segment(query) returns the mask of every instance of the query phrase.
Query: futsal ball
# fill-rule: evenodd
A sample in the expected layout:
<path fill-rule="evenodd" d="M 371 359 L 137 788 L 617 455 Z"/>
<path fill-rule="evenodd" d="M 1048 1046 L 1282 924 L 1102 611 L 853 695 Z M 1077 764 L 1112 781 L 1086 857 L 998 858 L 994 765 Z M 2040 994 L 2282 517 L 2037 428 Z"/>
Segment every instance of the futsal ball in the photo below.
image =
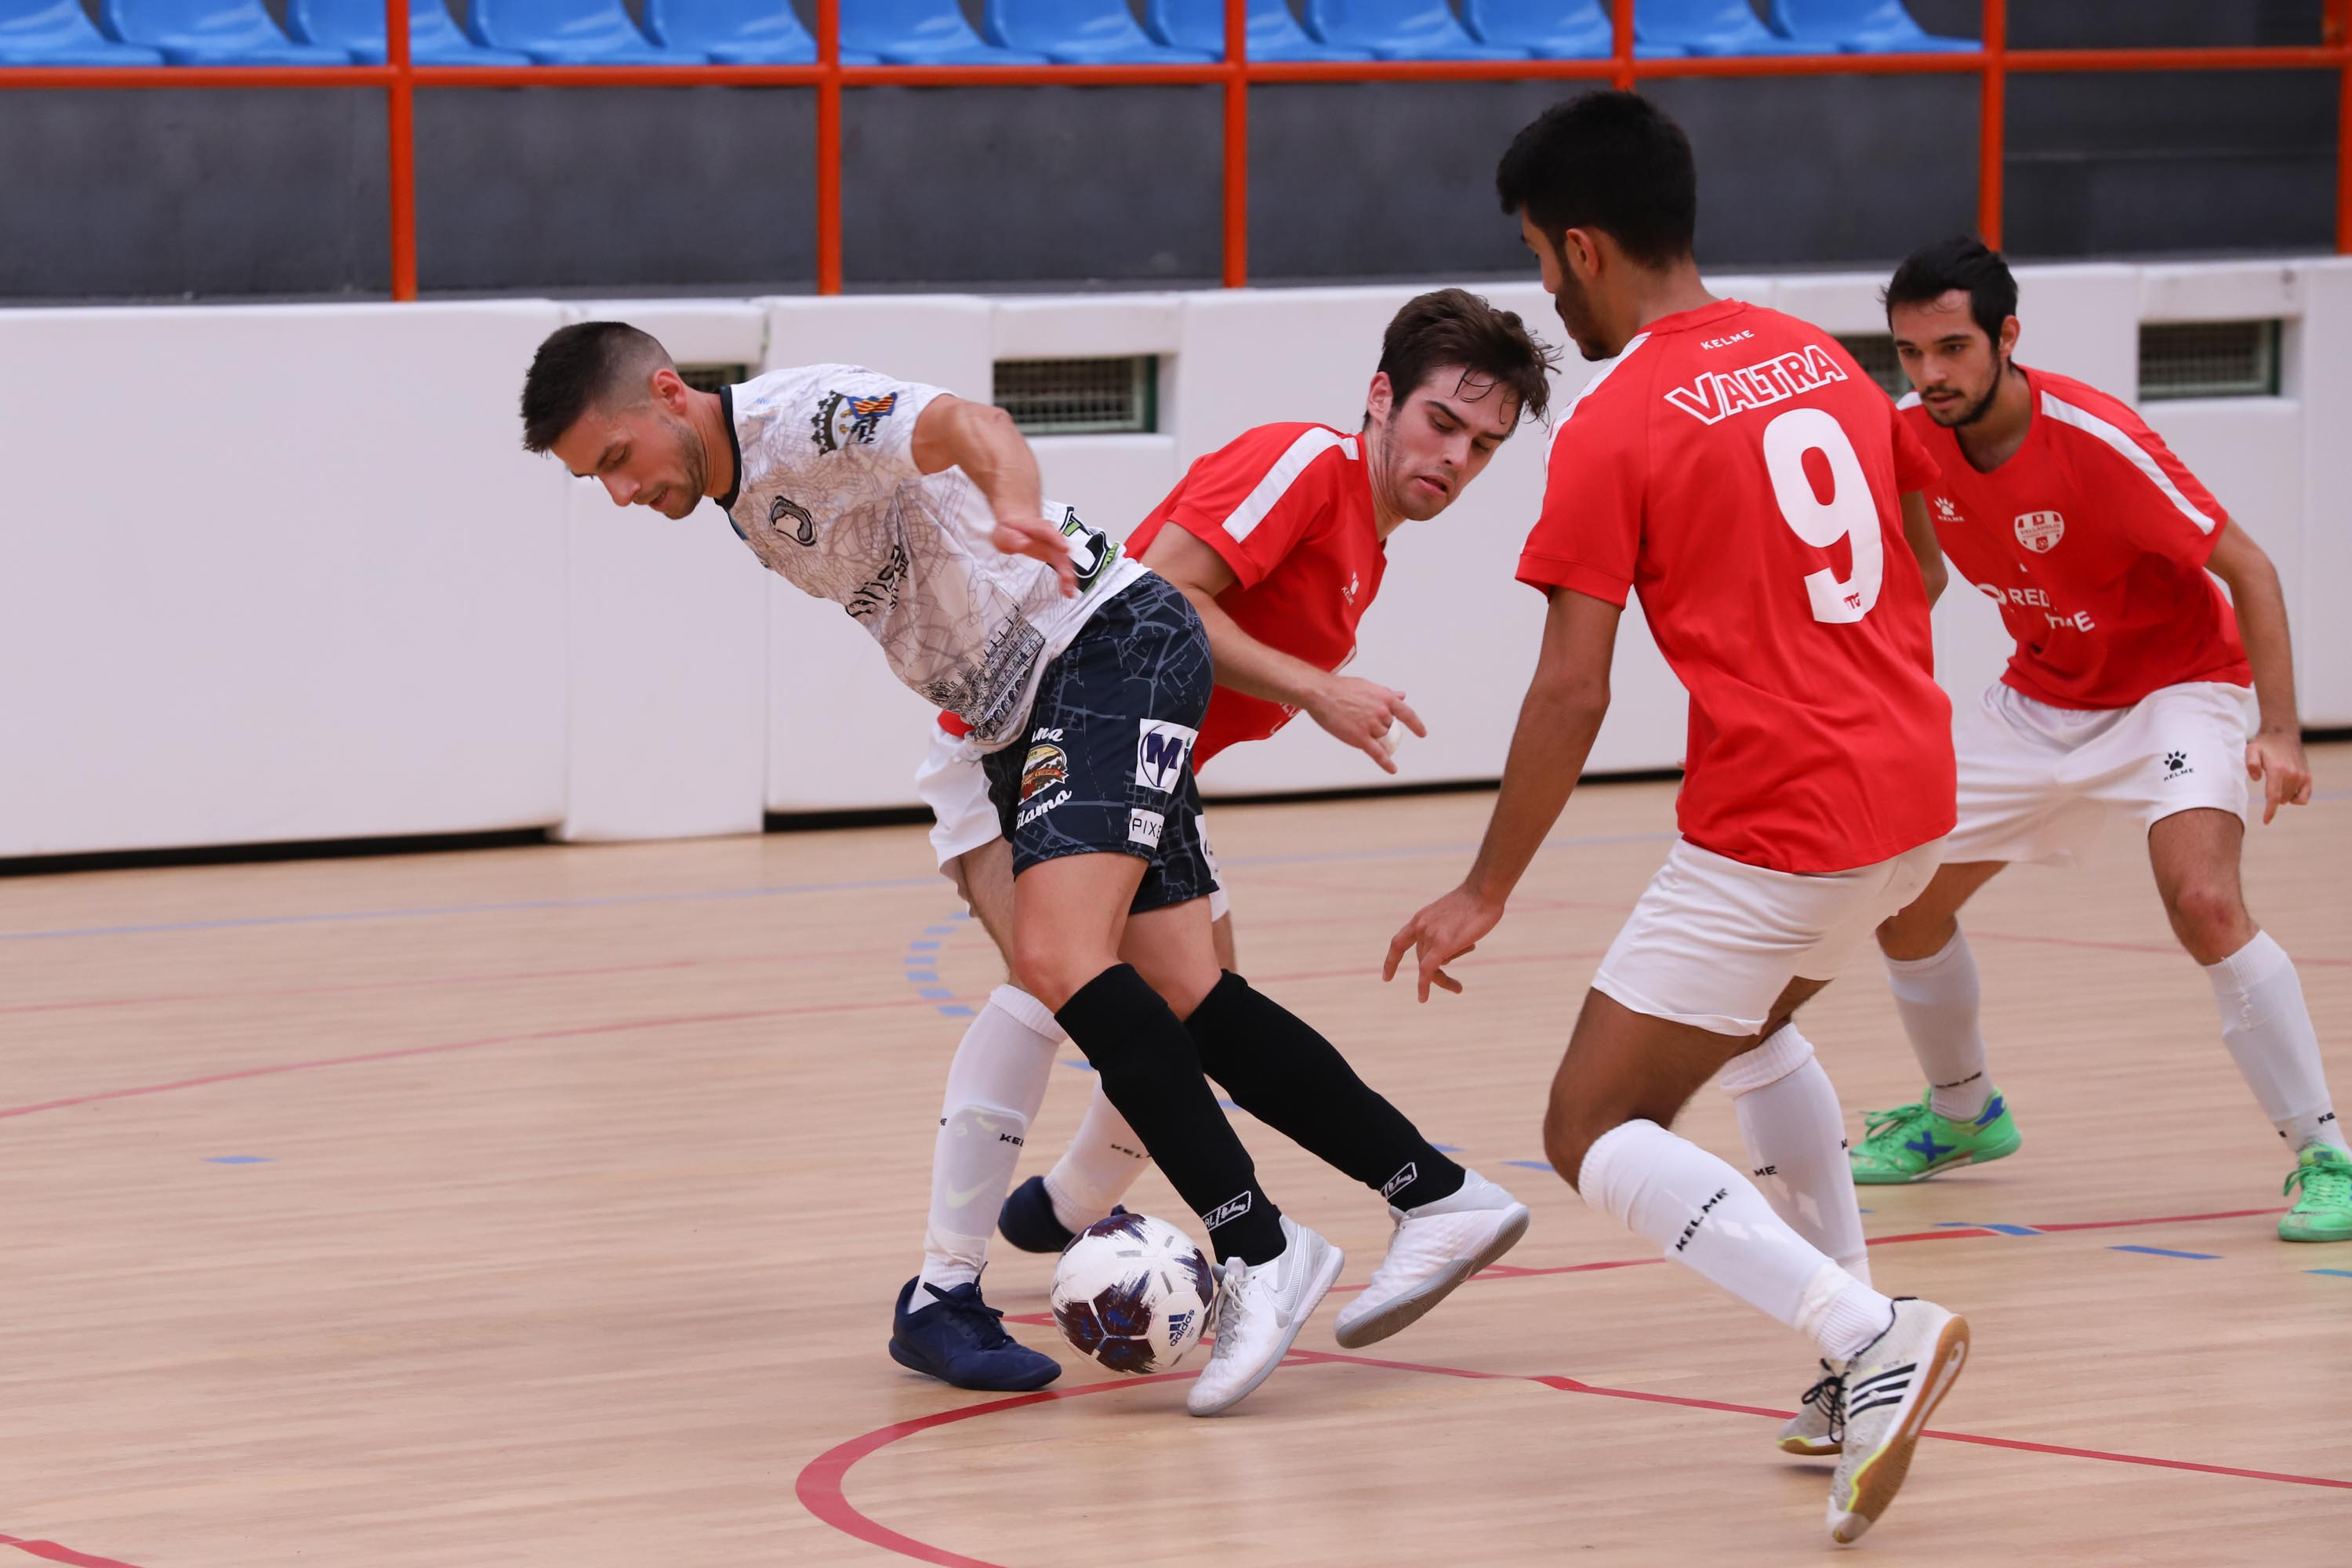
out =
<path fill-rule="evenodd" d="M 1139 1215 L 1119 1214 L 1097 1222 L 1076 1236 L 1059 1256 L 1050 1299 L 1056 1322 L 1072 1347 L 1116 1373 L 1139 1374 L 1171 1369 L 1199 1340 L 1216 1288 L 1206 1258 L 1182 1231 L 1166 1222 Z"/>

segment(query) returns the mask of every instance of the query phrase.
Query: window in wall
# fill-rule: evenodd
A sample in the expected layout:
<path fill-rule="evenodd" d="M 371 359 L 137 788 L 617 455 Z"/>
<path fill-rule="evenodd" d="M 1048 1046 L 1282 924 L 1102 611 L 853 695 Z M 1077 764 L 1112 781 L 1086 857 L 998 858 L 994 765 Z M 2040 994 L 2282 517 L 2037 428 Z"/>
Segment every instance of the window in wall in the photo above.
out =
<path fill-rule="evenodd" d="M 1865 373 L 1891 396 L 1900 398 L 1912 389 L 1899 364 L 1891 334 L 1842 334 L 1836 339 L 1856 360 Z"/>
<path fill-rule="evenodd" d="M 694 363 L 677 365 L 678 375 L 688 386 L 701 392 L 715 393 L 723 386 L 739 384 L 751 378 L 751 366 L 743 363 Z"/>
<path fill-rule="evenodd" d="M 994 402 L 1012 414 L 1022 433 L 1028 436 L 1151 433 L 1157 430 L 1158 357 L 1151 355 L 1099 358 L 1001 360 L 994 366 Z"/>
<path fill-rule="evenodd" d="M 2278 396 L 2281 323 L 2277 319 L 2238 321 L 2157 323 L 2142 325 L 2139 335 L 2139 396 L 2142 400 L 2242 396 Z"/>

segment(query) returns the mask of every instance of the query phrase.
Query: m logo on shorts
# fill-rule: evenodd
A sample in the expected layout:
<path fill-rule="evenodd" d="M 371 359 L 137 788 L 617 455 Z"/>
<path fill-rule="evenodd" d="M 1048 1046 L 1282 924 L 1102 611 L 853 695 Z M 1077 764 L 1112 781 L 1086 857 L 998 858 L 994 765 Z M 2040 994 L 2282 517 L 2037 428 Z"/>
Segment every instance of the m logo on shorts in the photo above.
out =
<path fill-rule="evenodd" d="M 2055 510 L 2038 510 L 2019 515 L 2014 521 L 2015 534 L 2023 548 L 2035 553 L 2047 553 L 2062 540 L 2065 525 L 2062 515 Z"/>
<path fill-rule="evenodd" d="M 1197 735 L 1196 730 L 1169 722 L 1141 720 L 1135 783 L 1163 793 L 1172 790 L 1181 777 L 1191 747 Z"/>
<path fill-rule="evenodd" d="M 1039 744 L 1031 748 L 1024 760 L 1020 799 L 1026 802 L 1048 788 L 1066 783 L 1068 777 L 1067 757 L 1060 747 L 1050 744 Z"/>

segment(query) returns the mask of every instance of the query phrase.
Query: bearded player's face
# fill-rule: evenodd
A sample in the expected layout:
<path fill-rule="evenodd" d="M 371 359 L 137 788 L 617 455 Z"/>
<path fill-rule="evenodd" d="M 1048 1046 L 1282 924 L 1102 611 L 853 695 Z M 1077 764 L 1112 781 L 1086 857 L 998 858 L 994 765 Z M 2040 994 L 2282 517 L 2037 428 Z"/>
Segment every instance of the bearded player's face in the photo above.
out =
<path fill-rule="evenodd" d="M 1968 293 L 1953 289 L 1931 302 L 1894 306 L 1889 311 L 1889 325 L 1899 361 L 1927 414 L 1938 426 L 1949 427 L 1971 424 L 1983 416 L 1996 392 L 2007 354 L 1974 320 Z"/>
<path fill-rule="evenodd" d="M 706 492 L 707 467 L 699 440 L 681 412 L 670 406 L 658 386 L 653 395 L 617 405 L 591 407 L 551 447 L 576 477 L 593 478 L 604 486 L 615 506 L 643 505 L 676 520 L 691 514 Z"/>
<path fill-rule="evenodd" d="M 1512 392 L 1458 365 L 1439 366 L 1400 405 L 1394 404 L 1384 374 L 1376 380 L 1370 410 L 1377 431 L 1376 481 L 1385 489 L 1390 506 L 1403 520 L 1424 521 L 1441 513 L 1484 468 L 1518 424 L 1519 402 Z"/>

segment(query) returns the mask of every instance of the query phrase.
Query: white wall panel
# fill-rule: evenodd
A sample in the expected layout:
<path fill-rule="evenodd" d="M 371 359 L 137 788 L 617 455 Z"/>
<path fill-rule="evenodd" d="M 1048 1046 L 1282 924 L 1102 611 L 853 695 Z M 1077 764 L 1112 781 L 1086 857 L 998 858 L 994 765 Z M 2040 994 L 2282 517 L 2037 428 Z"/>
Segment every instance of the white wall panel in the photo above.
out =
<path fill-rule="evenodd" d="M 2352 598 L 2352 489 L 2344 473 L 2347 439 L 2352 439 L 2352 260 L 2306 264 L 2296 352 L 2289 355 L 2306 422 L 2301 471 L 2304 524 L 2303 582 L 2287 584 L 2296 619 L 2303 717 L 2307 725 L 2352 725 L 2352 618 L 2343 608 Z"/>
<path fill-rule="evenodd" d="M 760 831 L 766 760 L 767 599 L 764 570 L 713 506 L 675 522 L 644 508 L 617 508 L 593 481 L 566 480 L 566 523 L 570 538 L 567 652 L 570 684 L 569 791 L 560 837 L 573 840 L 651 838 Z M 679 363 L 740 363 L 758 371 L 764 350 L 767 313 L 749 301 L 617 301 L 572 306 L 574 319 L 626 321 L 658 337 Z"/>
<path fill-rule="evenodd" d="M 520 451 L 515 400 L 532 349 L 562 318 L 551 303 L 0 311 L 0 418 L 17 460 L 0 542 L 0 855 L 483 829 L 551 823 L 562 815 L 564 787 L 562 497 L 560 475 Z"/>

